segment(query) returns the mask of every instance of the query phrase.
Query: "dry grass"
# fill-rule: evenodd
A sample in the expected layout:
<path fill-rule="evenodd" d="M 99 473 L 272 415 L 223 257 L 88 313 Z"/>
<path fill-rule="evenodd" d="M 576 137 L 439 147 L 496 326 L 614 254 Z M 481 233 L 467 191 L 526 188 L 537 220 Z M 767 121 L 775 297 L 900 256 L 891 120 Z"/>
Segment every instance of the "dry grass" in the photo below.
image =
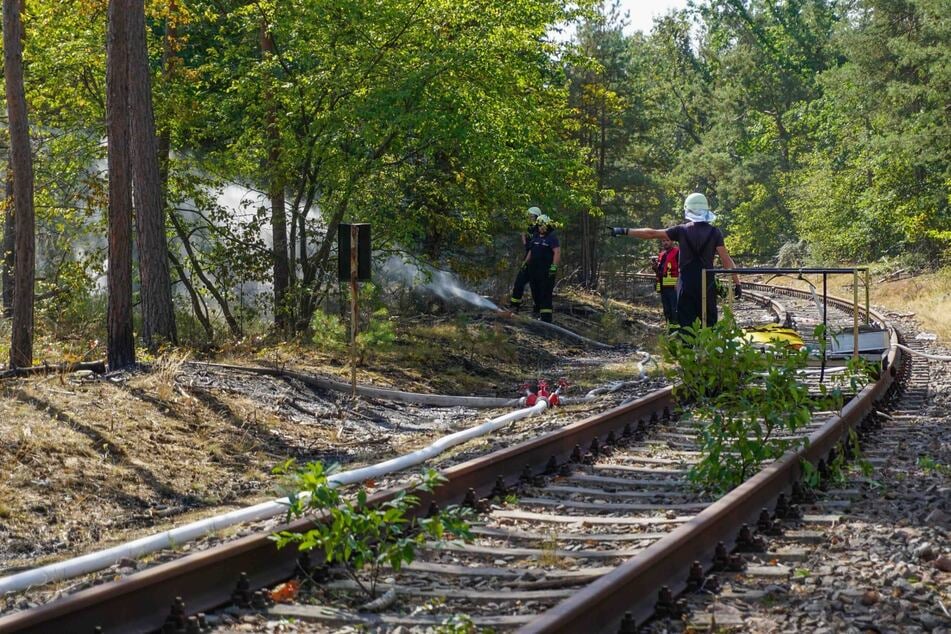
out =
<path fill-rule="evenodd" d="M 269 468 L 307 447 L 333 447 L 326 430 L 310 428 L 305 439 L 295 423 L 279 419 L 263 403 L 219 392 L 208 397 L 176 384 L 174 378 L 183 358 L 175 356 L 157 362 L 153 373 L 138 375 L 123 385 L 105 381 L 81 383 L 70 377 L 53 376 L 5 382 L 0 403 L 0 462 L 6 466 L 0 476 L 0 500 L 4 501 L 1 515 L 8 532 L 0 538 L 1 568 L 30 560 L 32 564 L 62 552 L 78 553 L 111 541 L 129 538 L 166 526 L 194 513 L 206 514 L 272 496 L 274 482 Z"/>
<path fill-rule="evenodd" d="M 951 268 L 945 268 L 937 272 L 924 274 L 909 278 L 875 284 L 873 280 L 871 298 L 872 303 L 900 313 L 914 313 L 917 320 L 921 323 L 923 330 L 937 334 L 940 340 L 946 344 L 951 340 Z"/>
<path fill-rule="evenodd" d="M 552 529 L 548 531 L 546 538 L 541 543 L 541 552 L 538 558 L 538 565 L 545 567 L 559 567 L 563 563 L 562 558 L 556 553 L 559 548 L 559 543 L 556 530 Z"/>

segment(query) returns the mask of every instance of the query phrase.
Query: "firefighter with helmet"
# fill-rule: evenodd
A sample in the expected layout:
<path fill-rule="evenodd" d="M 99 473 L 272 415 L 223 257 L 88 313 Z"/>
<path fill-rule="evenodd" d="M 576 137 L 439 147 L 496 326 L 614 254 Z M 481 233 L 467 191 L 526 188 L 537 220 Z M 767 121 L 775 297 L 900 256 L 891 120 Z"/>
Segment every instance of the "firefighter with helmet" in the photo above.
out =
<path fill-rule="evenodd" d="M 676 287 L 679 275 L 679 248 L 669 239 L 664 239 L 660 241 L 662 247 L 657 257 L 652 259 L 653 268 L 657 279 L 655 288 L 660 295 L 665 319 L 668 324 L 677 324 L 677 292 Z"/>
<path fill-rule="evenodd" d="M 706 195 L 694 192 L 685 198 L 683 210 L 686 223 L 665 229 L 632 228 L 616 227 L 610 230 L 612 236 L 629 236 L 641 239 L 668 239 L 679 244 L 679 280 L 677 284 L 677 321 L 681 327 L 691 326 L 702 317 L 702 270 L 713 268 L 714 257 L 719 256 L 724 268 L 732 269 L 736 267 L 725 246 L 722 231 L 712 224 L 717 216 L 710 210 Z M 707 275 L 706 325 L 716 324 L 717 318 L 716 293 L 714 275 Z M 739 297 L 741 293 L 739 277 L 734 272 L 733 277 L 735 297 Z"/>
<path fill-rule="evenodd" d="M 533 303 L 533 313 L 540 315 L 541 320 L 548 323 L 552 322 L 553 316 L 552 300 L 556 274 L 561 256 L 560 242 L 554 232 L 552 220 L 546 215 L 542 214 L 537 219 L 538 232 L 530 242 L 523 266 L 526 271 L 532 293 Z"/>
<path fill-rule="evenodd" d="M 530 218 L 530 224 L 526 231 L 520 233 L 520 237 L 524 251 L 520 254 L 523 259 L 530 249 L 531 241 L 538 232 L 538 226 L 537 221 L 538 217 L 542 215 L 540 208 L 536 206 L 528 207 L 527 213 Z M 524 294 L 525 287 L 529 282 L 527 269 L 523 264 L 518 271 L 510 300 L 510 306 L 513 312 L 519 312 L 522 304 L 522 298 Z"/>

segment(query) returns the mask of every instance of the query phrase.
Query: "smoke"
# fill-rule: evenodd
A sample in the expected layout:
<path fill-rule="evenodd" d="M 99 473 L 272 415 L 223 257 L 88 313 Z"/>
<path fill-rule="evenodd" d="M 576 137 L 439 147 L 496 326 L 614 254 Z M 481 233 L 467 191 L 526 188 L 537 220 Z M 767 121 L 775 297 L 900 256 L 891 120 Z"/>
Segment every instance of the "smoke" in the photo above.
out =
<path fill-rule="evenodd" d="M 480 309 L 495 311 L 501 310 L 496 304 L 472 291 L 465 289 L 452 273 L 434 268 L 428 265 L 410 262 L 397 255 L 392 255 L 383 265 L 384 274 L 396 279 L 417 289 L 424 289 L 448 301 L 460 301 Z"/>

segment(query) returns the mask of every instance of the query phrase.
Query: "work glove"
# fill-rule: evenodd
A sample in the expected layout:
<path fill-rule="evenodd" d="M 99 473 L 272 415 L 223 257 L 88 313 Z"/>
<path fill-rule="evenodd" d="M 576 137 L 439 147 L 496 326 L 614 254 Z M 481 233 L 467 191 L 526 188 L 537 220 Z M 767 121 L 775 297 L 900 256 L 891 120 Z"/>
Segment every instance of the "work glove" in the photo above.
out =
<path fill-rule="evenodd" d="M 623 236 L 627 234 L 629 228 L 621 227 L 615 227 L 610 229 L 610 235 L 613 237 Z"/>
<path fill-rule="evenodd" d="M 553 279 L 555 278 L 557 270 L 557 266 L 556 264 L 552 264 L 549 269 L 549 277 Z"/>
<path fill-rule="evenodd" d="M 735 284 L 734 287 L 734 297 L 737 299 L 741 298 L 742 294 L 741 285 L 739 284 Z"/>

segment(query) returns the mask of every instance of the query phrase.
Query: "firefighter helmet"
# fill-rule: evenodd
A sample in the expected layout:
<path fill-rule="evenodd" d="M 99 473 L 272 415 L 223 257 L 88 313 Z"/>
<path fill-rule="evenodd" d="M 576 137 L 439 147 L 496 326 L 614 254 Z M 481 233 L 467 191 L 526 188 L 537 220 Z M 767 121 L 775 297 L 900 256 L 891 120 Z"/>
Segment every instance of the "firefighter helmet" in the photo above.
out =
<path fill-rule="evenodd" d="M 686 219 L 695 222 L 713 222 L 717 216 L 710 210 L 706 196 L 702 193 L 694 192 L 686 197 L 684 203 L 684 213 Z"/>

